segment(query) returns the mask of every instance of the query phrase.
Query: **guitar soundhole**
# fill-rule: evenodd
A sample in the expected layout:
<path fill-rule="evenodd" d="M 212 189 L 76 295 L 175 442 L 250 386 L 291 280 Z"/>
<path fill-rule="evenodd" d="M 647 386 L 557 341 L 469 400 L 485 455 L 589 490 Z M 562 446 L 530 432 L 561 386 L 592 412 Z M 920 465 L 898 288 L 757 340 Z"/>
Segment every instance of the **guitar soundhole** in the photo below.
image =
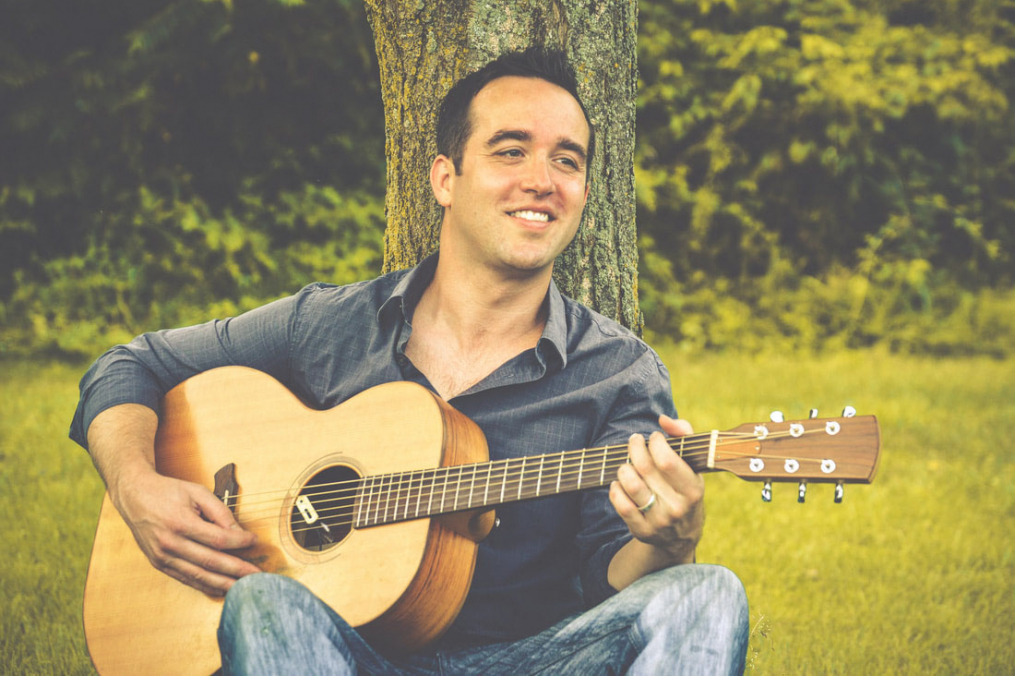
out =
<path fill-rule="evenodd" d="M 340 543 L 352 529 L 354 499 L 360 476 L 352 468 L 342 465 L 336 465 L 324 469 L 312 477 L 302 489 L 292 508 L 290 522 L 293 539 L 303 549 L 314 552 L 324 551 Z"/>

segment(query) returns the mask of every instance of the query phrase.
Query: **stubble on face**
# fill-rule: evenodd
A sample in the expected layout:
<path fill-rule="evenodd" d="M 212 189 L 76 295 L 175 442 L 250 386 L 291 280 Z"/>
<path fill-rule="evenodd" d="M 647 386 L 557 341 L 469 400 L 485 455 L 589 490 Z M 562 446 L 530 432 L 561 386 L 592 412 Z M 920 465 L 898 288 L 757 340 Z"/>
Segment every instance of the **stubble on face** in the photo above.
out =
<path fill-rule="evenodd" d="M 449 177 L 447 194 L 437 196 L 445 210 L 446 241 L 442 233 L 442 249 L 460 250 L 477 264 L 487 264 L 510 274 L 549 274 L 554 260 L 572 239 L 578 227 L 587 195 L 586 158 L 589 129 L 579 105 L 567 91 L 539 78 L 505 77 L 492 81 L 475 96 L 470 109 L 471 133 L 464 150 L 459 174 Z"/>

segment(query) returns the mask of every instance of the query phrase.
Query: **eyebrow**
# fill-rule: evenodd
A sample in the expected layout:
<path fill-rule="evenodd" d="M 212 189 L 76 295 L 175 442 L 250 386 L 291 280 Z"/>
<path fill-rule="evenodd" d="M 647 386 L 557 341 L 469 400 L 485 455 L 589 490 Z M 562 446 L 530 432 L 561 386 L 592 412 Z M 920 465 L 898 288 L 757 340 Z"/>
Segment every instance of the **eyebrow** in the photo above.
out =
<path fill-rule="evenodd" d="M 523 142 L 528 142 L 532 140 L 532 135 L 528 132 L 523 130 L 509 129 L 496 131 L 487 141 L 485 146 L 492 147 L 505 140 L 513 140 Z M 585 147 L 567 137 L 562 136 L 557 139 L 557 147 L 573 152 L 579 156 L 583 162 L 587 159 L 587 155 Z"/>

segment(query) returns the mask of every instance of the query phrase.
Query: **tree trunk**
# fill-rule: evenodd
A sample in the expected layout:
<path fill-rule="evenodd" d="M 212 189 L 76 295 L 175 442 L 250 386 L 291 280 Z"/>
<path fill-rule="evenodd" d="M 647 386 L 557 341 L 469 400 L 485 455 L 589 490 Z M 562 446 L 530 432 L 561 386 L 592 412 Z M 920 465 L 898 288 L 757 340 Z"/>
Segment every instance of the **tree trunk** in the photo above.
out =
<path fill-rule="evenodd" d="M 635 123 L 637 0 L 414 0 L 366 0 L 367 15 L 373 30 L 380 71 L 386 130 L 387 182 L 384 270 L 388 271 L 414 265 L 437 247 L 441 212 L 432 195 L 428 180 L 430 163 L 436 154 L 435 129 L 438 104 L 453 82 L 506 51 L 539 45 L 565 50 L 575 69 L 581 94 L 596 130 L 595 158 L 589 169 L 592 187 L 581 225 L 573 243 L 562 253 L 555 266 L 555 279 L 564 293 L 640 333 L 642 322 L 637 296 L 637 260 L 633 163 Z"/>

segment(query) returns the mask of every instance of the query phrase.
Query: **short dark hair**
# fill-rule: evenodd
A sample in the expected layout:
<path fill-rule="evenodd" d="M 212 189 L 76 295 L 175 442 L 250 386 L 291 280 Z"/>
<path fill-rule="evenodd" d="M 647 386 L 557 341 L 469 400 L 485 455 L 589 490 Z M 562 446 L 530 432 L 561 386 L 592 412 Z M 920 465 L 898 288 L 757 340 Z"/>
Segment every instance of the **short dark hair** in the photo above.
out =
<path fill-rule="evenodd" d="M 589 128 L 589 140 L 586 155 L 586 167 L 591 165 L 595 143 L 594 129 L 587 111 L 578 94 L 576 77 L 564 53 L 558 50 L 550 50 L 540 47 L 531 47 L 522 51 L 507 52 L 455 83 L 446 95 L 441 104 L 437 124 L 437 152 L 452 159 L 456 173 L 460 173 L 465 145 L 472 132 L 470 114 L 471 104 L 476 95 L 490 82 L 501 77 L 515 76 L 541 79 L 563 88 L 576 100 L 582 111 Z"/>

